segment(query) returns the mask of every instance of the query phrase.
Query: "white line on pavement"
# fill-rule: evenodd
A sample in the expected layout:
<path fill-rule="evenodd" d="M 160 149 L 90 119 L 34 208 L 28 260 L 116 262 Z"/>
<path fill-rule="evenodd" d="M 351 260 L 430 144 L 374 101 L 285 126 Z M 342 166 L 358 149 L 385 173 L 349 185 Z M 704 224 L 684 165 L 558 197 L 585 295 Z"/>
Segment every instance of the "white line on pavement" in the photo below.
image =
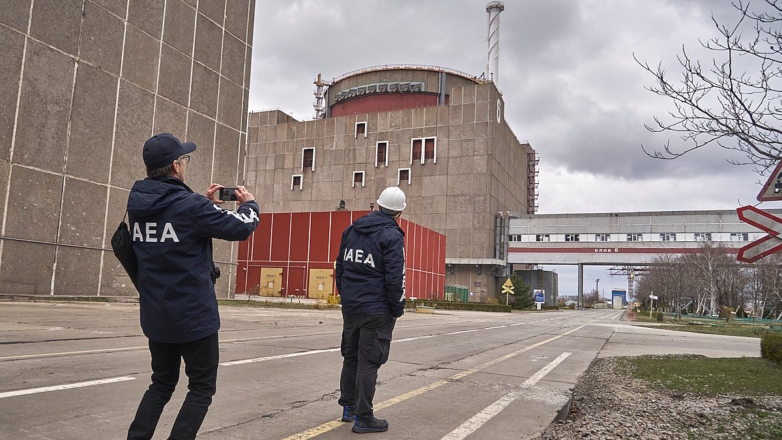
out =
<path fill-rule="evenodd" d="M 532 387 L 547 374 L 560 363 L 565 359 L 572 354 L 567 351 L 558 357 L 525 381 L 522 385 L 522 389 L 510 393 L 504 396 L 487 407 L 442 438 L 441 440 L 462 440 L 473 433 L 512 403 L 515 400 L 522 395 L 525 389 Z"/>
<path fill-rule="evenodd" d="M 257 358 L 225 362 L 218 364 L 221 366 L 229 366 L 247 364 L 261 362 L 266 361 L 283 359 L 302 356 L 322 353 L 335 352 L 341 350 L 338 348 L 332 348 L 334 349 L 311 350 L 312 351 L 299 352 L 283 355 L 279 355 Z"/>
<path fill-rule="evenodd" d="M 622 315 L 622 313 L 623 313 L 625 312 L 621 312 L 611 318 L 613 320 Z"/>
<path fill-rule="evenodd" d="M 53 391 L 62 390 L 85 387 L 134 380 L 134 377 L 124 376 L 126 377 L 120 377 L 69 384 L 22 390 L 13 391 L 0 393 L 0 399 L 10 397 L 26 395 Z"/>

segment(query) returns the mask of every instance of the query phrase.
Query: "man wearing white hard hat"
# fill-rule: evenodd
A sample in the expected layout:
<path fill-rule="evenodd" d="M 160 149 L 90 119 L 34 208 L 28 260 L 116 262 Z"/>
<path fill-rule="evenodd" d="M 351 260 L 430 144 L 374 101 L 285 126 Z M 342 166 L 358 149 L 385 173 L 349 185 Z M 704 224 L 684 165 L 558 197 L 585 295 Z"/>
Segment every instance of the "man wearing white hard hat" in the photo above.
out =
<path fill-rule="evenodd" d="M 405 277 L 404 233 L 396 221 L 406 207 L 404 191 L 397 187 L 388 187 L 380 195 L 376 203 L 380 209 L 358 219 L 344 231 L 336 263 L 336 285 L 341 298 L 343 318 L 343 329 L 341 345 L 343 364 L 340 382 L 341 395 L 338 402 L 343 408 L 342 422 L 354 422 L 352 431 L 358 433 L 384 432 L 388 430 L 388 422 L 374 417 L 372 402 L 375 392 L 378 368 L 388 360 L 393 329 L 397 318 L 404 313 Z"/>

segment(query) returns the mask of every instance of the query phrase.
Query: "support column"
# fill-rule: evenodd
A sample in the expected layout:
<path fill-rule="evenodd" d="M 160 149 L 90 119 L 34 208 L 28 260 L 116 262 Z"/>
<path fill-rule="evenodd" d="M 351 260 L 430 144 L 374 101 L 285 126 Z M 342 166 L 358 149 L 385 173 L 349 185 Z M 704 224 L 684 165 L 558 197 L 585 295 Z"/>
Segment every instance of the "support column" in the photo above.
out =
<path fill-rule="evenodd" d="M 583 275 L 583 264 L 578 263 L 578 309 L 584 309 L 583 296 L 583 284 L 584 280 Z"/>

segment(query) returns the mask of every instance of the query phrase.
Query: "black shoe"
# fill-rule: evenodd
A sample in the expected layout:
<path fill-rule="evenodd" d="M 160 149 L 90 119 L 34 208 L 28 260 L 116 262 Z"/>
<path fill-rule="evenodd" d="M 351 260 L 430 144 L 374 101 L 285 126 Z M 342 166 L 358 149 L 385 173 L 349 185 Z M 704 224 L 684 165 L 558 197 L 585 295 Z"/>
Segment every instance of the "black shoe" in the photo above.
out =
<path fill-rule="evenodd" d="M 349 406 L 344 406 L 343 409 L 343 414 L 341 420 L 343 422 L 354 422 L 355 420 L 355 410 L 353 407 Z"/>
<path fill-rule="evenodd" d="M 355 433 L 365 433 L 386 432 L 388 429 L 388 424 L 386 420 L 378 419 L 373 417 L 367 421 L 356 418 L 352 431 Z"/>

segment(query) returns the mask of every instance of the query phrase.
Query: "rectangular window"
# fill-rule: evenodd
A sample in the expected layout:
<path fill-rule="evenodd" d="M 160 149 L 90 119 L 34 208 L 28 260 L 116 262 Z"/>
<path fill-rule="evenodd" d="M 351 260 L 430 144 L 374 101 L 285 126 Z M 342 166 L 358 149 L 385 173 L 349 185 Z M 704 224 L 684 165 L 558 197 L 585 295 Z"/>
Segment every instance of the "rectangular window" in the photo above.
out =
<path fill-rule="evenodd" d="M 513 234 L 508 236 L 508 241 L 511 242 L 521 242 L 521 235 L 519 234 Z"/>
<path fill-rule="evenodd" d="M 376 150 L 375 167 L 382 165 L 388 166 L 388 142 L 377 142 L 376 146 Z"/>
<path fill-rule="evenodd" d="M 695 233 L 694 235 L 695 241 L 711 241 L 711 233 Z"/>
<path fill-rule="evenodd" d="M 610 241 L 610 234 L 596 234 L 596 241 L 601 242 L 605 242 Z"/>
<path fill-rule="evenodd" d="M 302 184 L 302 175 L 293 175 L 291 181 L 291 190 L 292 190 L 297 187 L 298 187 L 299 190 L 302 190 L 303 185 Z"/>
<path fill-rule="evenodd" d="M 302 164 L 301 169 L 302 173 L 305 168 L 309 168 L 314 172 L 314 166 L 315 148 L 302 148 Z"/>
<path fill-rule="evenodd" d="M 580 234 L 565 234 L 565 241 L 568 242 L 575 242 L 580 241 Z"/>
<path fill-rule="evenodd" d="M 402 181 L 407 181 L 408 185 L 411 183 L 410 180 L 410 170 L 409 168 L 405 168 L 403 169 L 399 169 L 398 172 L 398 180 L 397 184 L 400 185 Z"/>
<path fill-rule="evenodd" d="M 432 160 L 436 164 L 436 138 L 424 138 L 424 160 Z"/>
<path fill-rule="evenodd" d="M 420 161 L 422 153 L 422 139 L 412 139 L 411 148 L 411 165 L 415 161 Z"/>
<path fill-rule="evenodd" d="M 676 241 L 676 234 L 674 233 L 661 233 L 660 236 L 660 240 L 663 241 Z"/>
<path fill-rule="evenodd" d="M 730 241 L 748 241 L 748 233 L 731 233 L 730 237 Z"/>
<path fill-rule="evenodd" d="M 363 187 L 365 186 L 365 178 L 364 180 L 365 175 L 364 171 L 354 171 L 353 174 L 353 182 L 352 187 L 355 188 L 357 184 Z"/>
<path fill-rule="evenodd" d="M 642 241 L 643 241 L 643 234 L 631 233 L 632 234 L 627 234 L 627 241 L 635 242 Z"/>
<path fill-rule="evenodd" d="M 367 137 L 366 124 L 366 122 L 357 122 L 355 128 L 355 138 L 359 137 L 358 136 L 358 135 L 363 134 L 364 137 Z"/>
<path fill-rule="evenodd" d="M 550 241 L 550 235 L 548 234 L 537 234 L 536 237 L 536 241 L 541 242 L 546 242 Z"/>

